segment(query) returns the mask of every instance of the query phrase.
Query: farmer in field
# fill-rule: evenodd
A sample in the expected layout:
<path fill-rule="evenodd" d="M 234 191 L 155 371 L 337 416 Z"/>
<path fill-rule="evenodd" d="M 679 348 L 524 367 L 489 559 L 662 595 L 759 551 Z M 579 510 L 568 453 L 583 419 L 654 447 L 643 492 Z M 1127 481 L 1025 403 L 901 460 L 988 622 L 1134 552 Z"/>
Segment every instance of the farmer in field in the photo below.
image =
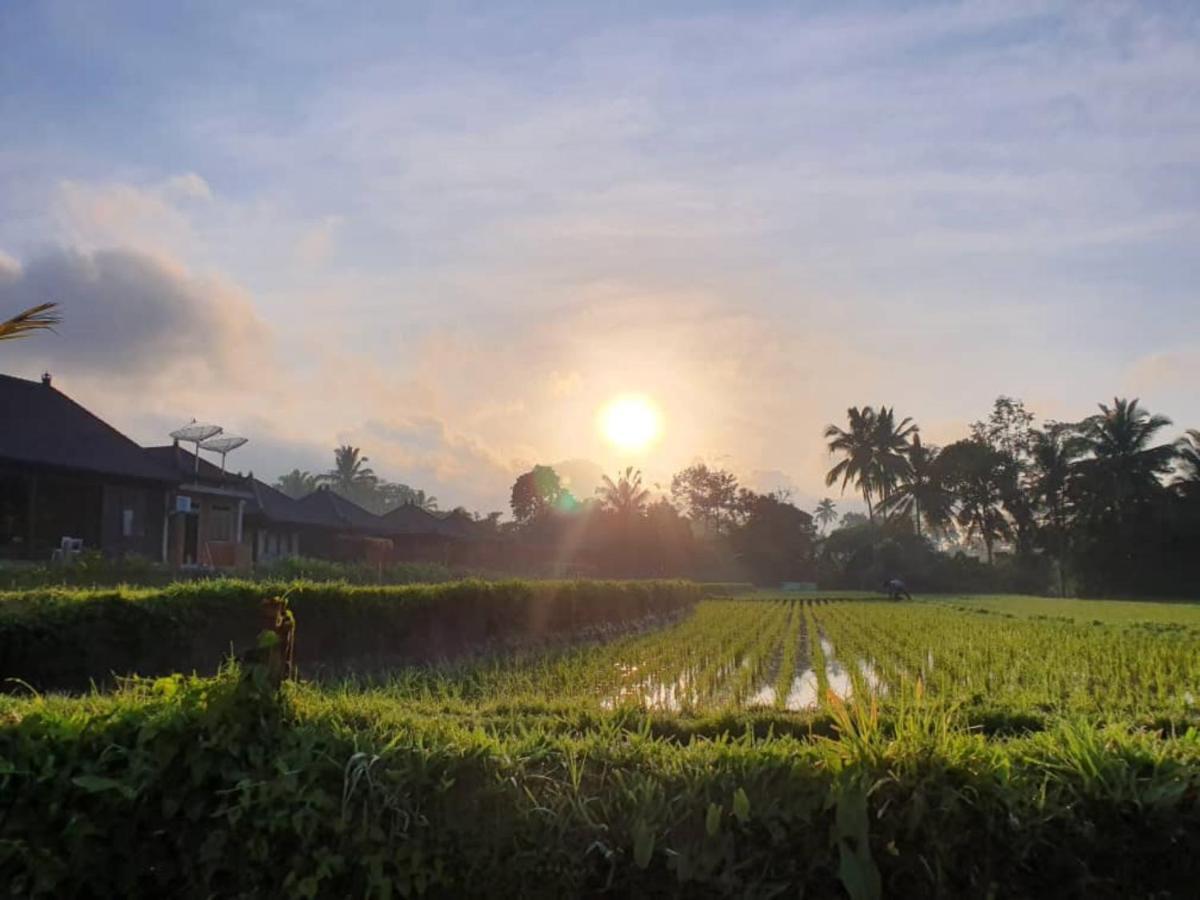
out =
<path fill-rule="evenodd" d="M 911 601 L 912 597 L 907 590 L 903 581 L 896 577 L 885 580 L 882 587 L 892 600 L 899 601 L 902 597 L 906 600 Z"/>

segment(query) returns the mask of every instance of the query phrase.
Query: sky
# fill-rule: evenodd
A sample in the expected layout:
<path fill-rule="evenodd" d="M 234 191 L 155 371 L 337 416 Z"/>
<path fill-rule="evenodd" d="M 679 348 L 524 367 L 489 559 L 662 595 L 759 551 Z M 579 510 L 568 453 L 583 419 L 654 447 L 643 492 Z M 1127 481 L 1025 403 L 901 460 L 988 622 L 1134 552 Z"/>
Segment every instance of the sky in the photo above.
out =
<path fill-rule="evenodd" d="M 57 386 L 139 441 L 154 444 L 194 417 L 251 438 L 229 464 L 270 480 L 291 468 L 328 469 L 335 444 L 360 445 L 379 474 L 481 512 L 505 509 L 512 479 L 535 463 L 562 464 L 585 495 L 596 473 L 635 465 L 655 484 L 697 459 L 731 469 L 756 490 L 786 488 L 806 507 L 825 494 L 823 429 L 853 405 L 886 404 L 919 422 L 927 444 L 954 440 L 1002 394 L 1020 397 L 1041 418 L 1078 420 L 1115 395 L 1133 395 L 1183 428 L 1200 425 L 1200 5 L 1191 2 L 751 3 L 466 4 L 185 2 L 166 4 L 8 0 L 0 5 L 0 314 L 55 299 L 65 318 L 57 333 L 2 346 L 0 371 L 32 378 L 49 369 Z M 638 453 L 615 449 L 597 430 L 598 410 L 629 391 L 650 397 L 663 417 L 662 439 Z"/>

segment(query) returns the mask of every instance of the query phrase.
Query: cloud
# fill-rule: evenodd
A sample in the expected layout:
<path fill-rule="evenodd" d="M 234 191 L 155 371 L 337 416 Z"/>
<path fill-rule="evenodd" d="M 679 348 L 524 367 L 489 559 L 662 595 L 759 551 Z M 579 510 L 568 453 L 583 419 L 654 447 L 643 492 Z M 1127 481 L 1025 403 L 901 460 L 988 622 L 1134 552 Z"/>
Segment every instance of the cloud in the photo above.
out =
<path fill-rule="evenodd" d="M 0 309 L 20 310 L 48 300 L 58 303 L 63 320 L 56 334 L 42 334 L 6 347 L 5 361 L 34 363 L 49 370 L 117 382 L 135 381 L 141 385 L 160 385 L 169 380 L 190 378 L 226 385 L 245 379 L 253 359 L 269 354 L 269 334 L 244 293 L 221 279 L 194 276 L 173 264 L 141 252 L 122 250 L 87 252 L 60 249 L 35 257 L 0 281 Z"/>

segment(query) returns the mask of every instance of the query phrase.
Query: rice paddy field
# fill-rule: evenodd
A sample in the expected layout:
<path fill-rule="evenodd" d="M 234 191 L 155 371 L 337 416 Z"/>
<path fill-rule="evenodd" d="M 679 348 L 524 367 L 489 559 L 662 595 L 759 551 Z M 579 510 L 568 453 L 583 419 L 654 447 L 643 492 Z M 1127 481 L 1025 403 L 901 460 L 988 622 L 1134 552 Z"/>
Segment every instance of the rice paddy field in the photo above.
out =
<path fill-rule="evenodd" d="M 933 596 L 902 604 L 871 597 L 759 594 L 704 599 L 659 625 L 607 640 L 397 669 L 367 677 L 266 686 L 252 666 L 207 679 L 173 676 L 78 696 L 9 695 L 0 705 L 0 881 L 18 895 L 391 896 L 981 896 L 1193 896 L 1200 858 L 1200 604 Z"/>

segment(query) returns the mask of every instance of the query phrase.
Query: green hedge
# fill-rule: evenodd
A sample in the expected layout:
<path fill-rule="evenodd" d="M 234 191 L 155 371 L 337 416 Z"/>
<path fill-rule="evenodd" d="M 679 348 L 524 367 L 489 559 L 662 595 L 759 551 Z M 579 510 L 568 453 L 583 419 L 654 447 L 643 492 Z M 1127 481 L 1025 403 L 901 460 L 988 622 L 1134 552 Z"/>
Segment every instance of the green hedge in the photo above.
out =
<path fill-rule="evenodd" d="M 675 613 L 699 601 L 700 589 L 686 582 L 605 582 L 467 581 L 434 585 L 364 587 L 335 583 L 213 581 L 177 584 L 161 589 L 40 590 L 0 594 L 0 679 L 19 679 L 38 690 L 79 689 L 125 674 L 155 675 L 179 672 L 213 673 L 230 653 L 251 646 L 261 626 L 260 600 L 285 592 L 297 617 L 296 660 L 302 673 L 357 665 L 434 661 L 505 642 L 531 640 Z M 13 689 L 10 680 L 0 688 Z"/>
<path fill-rule="evenodd" d="M 888 727 L 841 715 L 838 740 L 726 737 L 682 743 L 654 738 L 633 711 L 609 712 L 579 733 L 554 733 L 521 723 L 491 728 L 434 717 L 382 719 L 347 694 L 332 696 L 293 686 L 282 701 L 269 696 L 259 679 L 229 674 L 212 681 L 165 680 L 142 694 L 45 701 L 0 699 L 0 886 L 21 897 L 471 897 L 676 896 L 939 897 L 1111 897 L 1192 896 L 1200 873 L 1200 740 L 1065 724 L 1050 732 L 1000 742 L 945 730 L 917 715 Z"/>

